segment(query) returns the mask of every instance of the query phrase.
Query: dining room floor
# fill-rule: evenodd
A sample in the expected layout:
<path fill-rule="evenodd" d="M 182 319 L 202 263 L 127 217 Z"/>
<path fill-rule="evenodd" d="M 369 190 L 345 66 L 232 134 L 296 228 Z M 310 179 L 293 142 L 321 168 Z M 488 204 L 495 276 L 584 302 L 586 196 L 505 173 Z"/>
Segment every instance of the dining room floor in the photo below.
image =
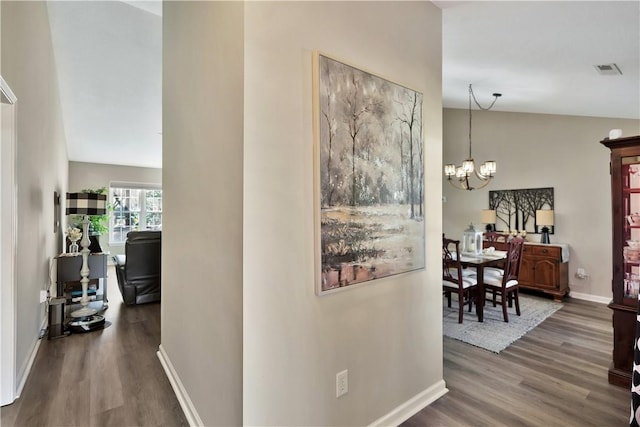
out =
<path fill-rule="evenodd" d="M 607 379 L 613 344 L 612 314 L 607 305 L 565 297 L 563 307 L 523 337 L 498 354 L 444 336 L 444 379 L 449 392 L 401 425 L 405 427 L 432 426 L 531 426 L 596 427 L 628 425 L 630 410 L 630 390 L 609 384 Z"/>

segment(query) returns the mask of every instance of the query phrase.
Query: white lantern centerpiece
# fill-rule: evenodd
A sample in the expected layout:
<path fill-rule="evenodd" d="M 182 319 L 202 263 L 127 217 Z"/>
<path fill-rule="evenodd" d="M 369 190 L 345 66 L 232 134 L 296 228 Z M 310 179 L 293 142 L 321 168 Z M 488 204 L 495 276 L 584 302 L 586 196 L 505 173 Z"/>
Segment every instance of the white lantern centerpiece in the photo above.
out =
<path fill-rule="evenodd" d="M 482 230 L 476 229 L 476 227 L 471 223 L 468 229 L 465 230 L 463 236 L 462 248 L 462 252 L 469 254 L 475 255 L 479 255 L 482 253 L 483 239 L 483 234 Z"/>

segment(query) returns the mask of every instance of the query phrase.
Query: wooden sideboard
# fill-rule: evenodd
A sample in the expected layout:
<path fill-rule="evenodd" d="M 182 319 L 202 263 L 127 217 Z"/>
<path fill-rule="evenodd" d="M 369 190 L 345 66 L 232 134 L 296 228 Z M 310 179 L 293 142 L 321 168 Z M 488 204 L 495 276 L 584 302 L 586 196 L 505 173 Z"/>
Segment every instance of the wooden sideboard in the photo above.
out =
<path fill-rule="evenodd" d="M 531 242 L 526 242 L 523 251 L 523 255 L 519 279 L 520 288 L 537 290 L 552 295 L 555 301 L 561 301 L 564 296 L 568 294 L 570 290 L 568 282 L 568 261 L 563 259 L 562 253 L 563 249 L 562 245 L 544 244 L 539 244 Z M 497 249 L 502 250 L 506 250 L 506 244 L 502 242 L 484 242 L 484 246 L 493 246 Z"/>
<path fill-rule="evenodd" d="M 563 261 L 562 254 L 562 247 L 551 244 L 539 244 L 527 243 L 524 248 L 519 280 L 520 287 L 538 290 L 553 295 L 555 301 L 561 301 L 563 297 L 569 293 L 568 276 L 568 261 Z"/>

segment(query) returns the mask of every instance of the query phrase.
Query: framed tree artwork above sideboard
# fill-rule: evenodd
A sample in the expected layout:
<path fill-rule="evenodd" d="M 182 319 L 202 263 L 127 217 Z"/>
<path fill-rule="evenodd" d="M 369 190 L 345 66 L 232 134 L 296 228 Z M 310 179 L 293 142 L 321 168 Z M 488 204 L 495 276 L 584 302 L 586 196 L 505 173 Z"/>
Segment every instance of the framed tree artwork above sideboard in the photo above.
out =
<path fill-rule="evenodd" d="M 496 212 L 496 229 L 501 230 L 524 230 L 528 233 L 539 233 L 539 228 L 536 222 L 536 211 L 546 209 L 554 210 L 554 187 L 548 187 L 546 188 L 499 190 L 489 191 L 489 209 L 494 209 Z M 555 226 L 550 226 L 550 234 L 554 234 Z"/>

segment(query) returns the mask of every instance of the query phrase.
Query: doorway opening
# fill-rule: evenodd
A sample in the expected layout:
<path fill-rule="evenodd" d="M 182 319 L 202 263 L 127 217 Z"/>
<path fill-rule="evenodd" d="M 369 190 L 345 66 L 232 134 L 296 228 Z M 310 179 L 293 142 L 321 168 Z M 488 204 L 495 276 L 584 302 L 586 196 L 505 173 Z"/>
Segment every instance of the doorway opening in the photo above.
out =
<path fill-rule="evenodd" d="M 4 79 L 0 75 L 0 126 L 1 130 L 0 143 L 0 199 L 2 206 L 0 213 L 0 320 L 2 326 L 0 330 L 0 390 L 0 405 L 6 405 L 12 403 L 17 396 L 16 373 L 16 312 L 15 259 L 17 238 L 16 209 L 17 209 L 16 172 L 16 98 Z"/>

